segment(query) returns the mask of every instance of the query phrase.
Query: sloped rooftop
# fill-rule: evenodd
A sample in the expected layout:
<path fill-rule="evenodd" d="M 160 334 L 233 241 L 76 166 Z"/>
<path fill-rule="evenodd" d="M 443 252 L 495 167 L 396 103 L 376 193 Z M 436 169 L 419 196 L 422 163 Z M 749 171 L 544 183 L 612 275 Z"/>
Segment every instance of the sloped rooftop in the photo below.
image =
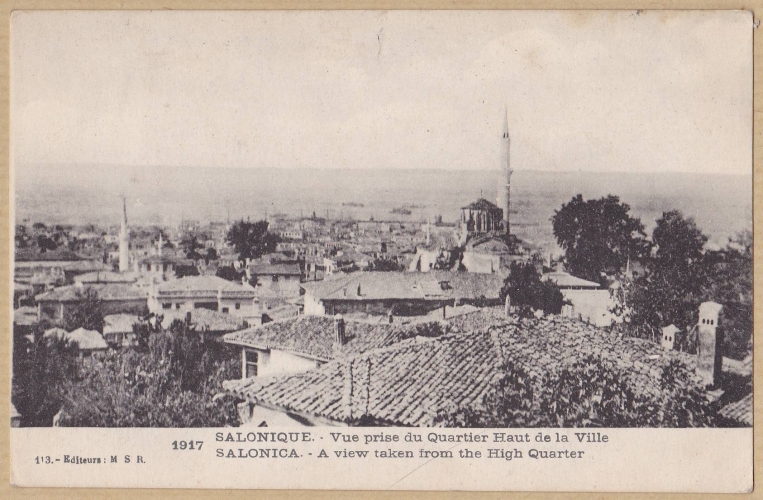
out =
<path fill-rule="evenodd" d="M 543 275 L 542 279 L 553 282 L 560 288 L 593 288 L 591 289 L 601 288 L 600 284 L 598 283 L 579 278 L 565 272 L 551 272 Z"/>
<path fill-rule="evenodd" d="M 461 208 L 463 209 L 480 210 L 488 211 L 492 211 L 499 210 L 499 207 L 495 204 L 483 198 L 481 198 Z"/>
<path fill-rule="evenodd" d="M 752 393 L 749 393 L 748 395 L 738 401 L 728 404 L 719 411 L 720 416 L 732 422 L 746 426 L 752 426 L 753 422 L 753 402 Z"/>
<path fill-rule="evenodd" d="M 230 332 L 243 329 L 245 325 L 244 319 L 231 314 L 200 308 L 196 308 L 191 313 L 191 326 L 196 328 L 197 331 L 221 332 Z M 164 317 L 162 324 L 166 328 L 175 320 L 185 321 L 187 312 L 178 310 L 166 310 L 161 313 Z"/>
<path fill-rule="evenodd" d="M 226 388 L 233 393 L 256 404 L 317 416 L 341 422 L 366 418 L 395 425 L 432 426 L 438 411 L 479 404 L 489 385 L 501 376 L 500 368 L 503 361 L 512 361 L 516 366 L 537 377 L 562 369 L 589 355 L 611 361 L 627 375 L 627 382 L 637 395 L 659 393 L 663 369 L 672 360 L 678 360 L 692 370 L 695 363 L 693 356 L 673 351 L 665 351 L 657 344 L 638 339 L 624 338 L 578 321 L 557 317 L 534 320 L 505 320 L 496 324 L 496 316 L 471 317 L 490 325 L 478 331 L 450 334 L 424 341 L 405 340 L 385 348 L 368 351 L 356 357 L 334 361 L 314 370 L 294 375 L 269 378 L 256 378 L 226 382 Z M 694 379 L 678 383 L 694 384 Z M 469 324 L 463 324 L 461 329 L 468 330 Z"/>
<path fill-rule="evenodd" d="M 229 281 L 219 277 L 211 275 L 205 275 L 203 276 L 189 276 L 165 282 L 157 287 L 157 294 L 204 294 L 215 295 L 221 292 L 226 293 L 230 293 L 241 294 L 253 297 L 256 295 L 255 289 L 249 285 L 238 282 Z"/>
<path fill-rule="evenodd" d="M 285 263 L 287 262 L 271 263 L 264 262 L 262 263 L 252 264 L 250 267 L 252 273 L 259 276 L 262 275 L 297 276 L 301 276 L 301 270 L 298 263 Z"/>
<path fill-rule="evenodd" d="M 395 324 L 344 320 L 346 343 L 339 348 L 335 348 L 335 321 L 333 317 L 323 316 L 307 316 L 303 315 L 265 324 L 225 335 L 224 340 L 229 343 L 263 349 L 277 349 L 292 352 L 312 358 L 324 361 L 351 356 L 370 350 L 388 346 L 416 336 L 436 336 L 444 333 L 445 327 L 437 322 L 423 322 L 412 324 Z"/>
<path fill-rule="evenodd" d="M 256 403 L 300 413 L 318 416 L 339 422 L 347 422 L 366 417 L 370 417 L 396 425 L 419 426 L 431 425 L 434 414 L 440 409 L 450 405 L 463 406 L 479 402 L 499 372 L 494 368 L 500 362 L 499 353 L 488 333 L 472 336 L 449 336 L 441 340 L 407 341 L 392 348 L 375 351 L 344 361 L 335 361 L 320 368 L 292 376 L 267 378 L 253 378 L 225 383 L 230 392 Z"/>
<path fill-rule="evenodd" d="M 98 299 L 105 301 L 122 300 L 138 300 L 147 298 L 147 292 L 129 284 L 113 283 L 108 284 L 76 285 L 65 286 L 36 296 L 37 302 L 76 302 L 84 299 L 86 290 L 91 290 L 97 294 Z"/>
<path fill-rule="evenodd" d="M 335 275 L 324 281 L 304 283 L 300 286 L 308 290 L 319 300 L 372 300 L 395 299 L 477 299 L 482 298 L 497 299 L 506 276 L 498 274 L 486 274 L 450 271 L 432 271 L 427 273 L 405 272 L 360 272 L 343 275 Z"/>

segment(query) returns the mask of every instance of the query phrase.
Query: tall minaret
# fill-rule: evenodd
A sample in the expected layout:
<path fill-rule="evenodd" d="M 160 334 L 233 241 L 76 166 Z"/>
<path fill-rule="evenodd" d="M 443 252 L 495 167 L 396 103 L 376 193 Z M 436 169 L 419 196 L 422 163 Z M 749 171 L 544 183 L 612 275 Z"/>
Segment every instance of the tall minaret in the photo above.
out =
<path fill-rule="evenodd" d="M 129 239 L 127 223 L 126 198 L 123 196 L 123 210 L 120 234 L 119 239 L 119 272 L 125 272 L 129 271 Z"/>
<path fill-rule="evenodd" d="M 508 125 L 508 116 L 506 108 L 501 144 L 501 156 L 502 178 L 502 183 L 505 182 L 505 186 L 501 195 L 501 207 L 503 210 L 503 228 L 506 234 L 510 234 L 510 209 L 511 205 L 510 188 L 510 181 L 512 172 L 510 162 L 510 141 Z"/>

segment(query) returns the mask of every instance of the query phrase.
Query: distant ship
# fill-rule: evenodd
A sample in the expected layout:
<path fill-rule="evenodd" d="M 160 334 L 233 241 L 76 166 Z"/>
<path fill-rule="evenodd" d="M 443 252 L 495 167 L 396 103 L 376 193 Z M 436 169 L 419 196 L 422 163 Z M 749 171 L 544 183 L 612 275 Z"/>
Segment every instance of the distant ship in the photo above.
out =
<path fill-rule="evenodd" d="M 425 206 L 421 205 L 416 205 L 415 203 L 413 204 L 409 204 L 403 205 L 403 208 L 406 209 L 412 209 L 425 208 Z"/>
<path fill-rule="evenodd" d="M 408 209 L 404 207 L 400 207 L 396 208 L 393 208 L 391 212 L 391 213 L 395 214 L 406 215 L 410 215 L 412 212 Z"/>
<path fill-rule="evenodd" d="M 355 202 L 344 202 L 343 201 L 342 206 L 355 207 L 364 207 L 364 204 Z"/>

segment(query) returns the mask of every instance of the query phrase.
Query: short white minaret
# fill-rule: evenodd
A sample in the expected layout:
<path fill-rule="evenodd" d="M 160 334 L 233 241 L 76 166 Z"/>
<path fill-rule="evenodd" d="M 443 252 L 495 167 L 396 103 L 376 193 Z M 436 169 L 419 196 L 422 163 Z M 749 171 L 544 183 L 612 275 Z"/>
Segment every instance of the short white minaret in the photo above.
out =
<path fill-rule="evenodd" d="M 162 255 L 162 251 L 163 243 L 162 234 L 160 231 L 159 238 L 157 244 L 157 255 L 160 256 Z"/>
<path fill-rule="evenodd" d="M 510 138 L 509 134 L 507 109 L 505 109 L 504 122 L 501 143 L 501 156 L 502 178 L 502 184 L 504 184 L 501 194 L 501 207 L 503 211 L 503 228 L 506 234 L 510 234 L 510 209 L 511 205 L 510 190 L 510 184 L 512 172 L 510 162 Z"/>
<path fill-rule="evenodd" d="M 123 197 L 123 210 L 120 234 L 119 239 L 119 272 L 125 272 L 129 271 L 129 239 L 127 223 L 126 202 L 126 198 Z"/>

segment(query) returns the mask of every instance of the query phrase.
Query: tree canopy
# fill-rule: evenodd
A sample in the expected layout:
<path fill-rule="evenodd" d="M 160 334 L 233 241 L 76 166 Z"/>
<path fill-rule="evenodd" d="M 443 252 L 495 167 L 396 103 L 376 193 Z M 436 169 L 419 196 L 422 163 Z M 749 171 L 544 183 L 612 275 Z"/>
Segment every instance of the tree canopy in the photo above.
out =
<path fill-rule="evenodd" d="M 35 329 L 32 341 L 24 336 L 14 335 L 13 352 L 12 402 L 22 416 L 22 426 L 44 427 L 51 426 L 54 417 L 61 407 L 68 382 L 76 377 L 79 365 L 78 354 L 78 347 L 64 338 L 55 336 L 44 338 L 43 333 L 46 325 L 38 324 Z"/>
<path fill-rule="evenodd" d="M 629 258 L 640 258 L 648 252 L 648 244 L 645 238 L 644 227 L 640 220 L 630 215 L 630 206 L 620 201 L 619 197 L 610 195 L 599 199 L 584 200 L 582 195 L 577 195 L 569 202 L 563 205 L 552 217 L 553 232 L 558 244 L 565 252 L 565 259 L 568 271 L 574 275 L 586 279 L 599 282 L 603 271 L 619 271 L 625 268 Z"/>
<path fill-rule="evenodd" d="M 193 260 L 199 260 L 205 257 L 199 253 L 199 250 L 203 248 L 197 237 L 189 234 L 184 236 L 179 244 L 180 248 L 184 251 L 186 258 Z"/>
<path fill-rule="evenodd" d="M 702 427 L 715 425 L 715 413 L 710 404 L 701 392 L 682 383 L 689 377 L 686 367 L 674 361 L 664 367 L 660 379 L 660 394 L 636 394 L 629 382 L 628 373 L 620 369 L 612 362 L 593 356 L 588 356 L 554 372 L 535 378 L 509 361 L 502 366 L 503 375 L 484 397 L 481 403 L 470 407 L 447 409 L 439 414 L 437 420 L 449 427 L 505 428 L 510 427 Z"/>
<path fill-rule="evenodd" d="M 119 351 L 110 351 L 102 357 L 94 357 L 84 360 L 78 378 L 70 383 L 64 396 L 60 422 L 61 426 L 114 427 L 208 427 L 237 426 L 239 422 L 233 398 L 223 394 L 222 381 L 240 376 L 240 362 L 231 347 L 211 340 L 206 340 L 202 332 L 198 332 L 182 321 L 176 320 L 165 330 L 151 332 L 146 349 L 125 348 Z"/>
<path fill-rule="evenodd" d="M 274 252 L 277 244 L 279 240 L 278 236 L 268 232 L 269 223 L 264 220 L 252 222 L 241 220 L 234 222 L 227 234 L 227 240 L 235 249 L 239 254 L 241 259 L 256 259 L 267 253 Z"/>
<path fill-rule="evenodd" d="M 503 301 L 508 294 L 512 306 L 520 308 L 520 313 L 524 309 L 542 310 L 547 313 L 554 314 L 559 314 L 564 303 L 564 298 L 560 290 L 554 283 L 547 281 L 542 281 L 538 272 L 532 264 L 512 262 L 509 274 L 499 295 Z"/>
<path fill-rule="evenodd" d="M 67 310 L 64 319 L 64 328 L 68 331 L 72 331 L 81 327 L 88 330 L 95 330 L 102 334 L 104 323 L 103 304 L 95 290 L 87 289 L 78 294 L 82 299 L 79 304 L 72 308 Z"/>

